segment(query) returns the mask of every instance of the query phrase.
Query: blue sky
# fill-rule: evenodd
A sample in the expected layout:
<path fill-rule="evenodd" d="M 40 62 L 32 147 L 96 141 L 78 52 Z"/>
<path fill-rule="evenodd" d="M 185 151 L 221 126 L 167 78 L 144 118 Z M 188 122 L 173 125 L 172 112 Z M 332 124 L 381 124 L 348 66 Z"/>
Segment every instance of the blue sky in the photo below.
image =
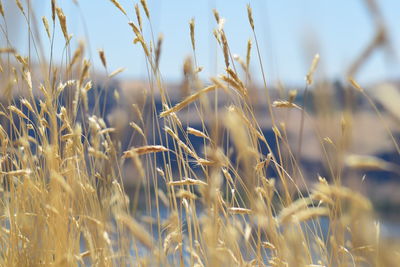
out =
<path fill-rule="evenodd" d="M 288 84 L 304 85 L 304 78 L 315 53 L 319 53 L 321 58 L 317 77 L 342 78 L 349 65 L 367 44 L 374 34 L 374 27 L 364 1 L 360 0 L 337 0 L 333 1 L 323 0 L 277 0 L 257 1 L 250 1 L 253 11 L 256 30 L 269 83 L 280 80 Z M 196 22 L 196 40 L 198 65 L 205 67 L 201 77 L 206 79 L 223 71 L 223 61 L 222 54 L 211 33 L 216 26 L 211 9 L 216 8 L 225 20 L 225 29 L 232 53 L 245 57 L 247 39 L 253 39 L 247 19 L 246 5 L 249 1 L 235 0 L 148 0 L 152 19 L 152 24 L 155 37 L 162 32 L 164 37 L 161 61 L 161 72 L 165 80 L 175 81 L 182 79 L 182 64 L 185 57 L 192 55 L 188 22 L 193 17 Z M 129 14 L 129 20 L 114 7 L 110 0 L 78 0 L 80 9 L 70 0 L 59 1 L 67 16 L 69 31 L 74 34 L 73 44 L 82 39 L 89 40 L 91 53 L 86 54 L 92 59 L 94 66 L 102 70 L 97 54 L 99 48 L 104 49 L 111 70 L 121 67 L 127 67 L 126 72 L 121 77 L 141 78 L 146 76 L 146 69 L 144 57 L 139 46 L 132 44 L 133 34 L 127 23 L 130 19 L 136 21 L 134 14 L 134 1 L 126 0 L 119 1 Z M 381 50 L 376 52 L 362 69 L 357 77 L 360 82 L 374 82 L 389 78 L 394 79 L 399 78 L 400 66 L 396 57 Z M 391 41 L 397 55 L 400 44 L 400 1 L 378 1 L 390 34 Z M 48 1 L 33 1 L 37 18 L 45 15 L 50 19 L 50 0 Z M 255 48 L 253 49 L 251 69 L 255 80 L 260 81 L 259 65 L 256 60 Z M 23 31 L 16 31 L 14 38 L 21 48 L 26 47 L 27 39 Z M 63 39 L 61 33 L 56 39 L 56 54 L 59 58 L 62 53 Z M 150 24 L 145 23 L 146 38 L 150 38 Z M 8 1 L 5 8 L 13 8 L 13 1 Z M 84 29 L 84 20 L 87 26 L 87 35 Z M 48 47 L 48 40 L 44 40 L 45 47 Z"/>

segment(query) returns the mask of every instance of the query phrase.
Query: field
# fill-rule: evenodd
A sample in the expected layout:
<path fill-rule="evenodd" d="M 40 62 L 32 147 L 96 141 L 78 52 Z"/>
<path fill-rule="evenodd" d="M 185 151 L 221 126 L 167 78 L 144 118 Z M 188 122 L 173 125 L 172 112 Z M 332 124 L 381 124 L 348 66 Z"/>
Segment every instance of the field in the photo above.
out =
<path fill-rule="evenodd" d="M 374 51 L 384 45 L 388 39 L 376 1 L 366 1 L 377 24 L 375 36 L 355 58 L 342 83 L 315 79 L 321 57 L 317 53 L 310 62 L 302 89 L 270 85 L 251 5 L 242 7 L 253 37 L 247 41 L 246 55 L 238 56 L 231 51 L 230 38 L 223 29 L 225 21 L 216 9 L 212 10 L 215 27 L 213 37 L 222 59 L 223 71 L 206 80 L 199 77 L 204 69 L 198 63 L 196 31 L 201 27 L 193 18 L 187 25 L 192 52 L 183 62 L 183 80 L 177 84 L 165 82 L 160 62 L 163 56 L 163 36 L 153 33 L 152 11 L 145 0 L 124 7 L 116 0 L 108 1 L 115 12 L 127 20 L 123 27 L 130 27 L 134 47 L 140 47 L 148 75 L 143 81 L 120 78 L 123 69 L 109 69 L 113 59 L 101 48 L 96 56 L 101 62 L 101 70 L 94 68 L 87 58 L 86 44 L 75 39 L 69 27 L 69 18 L 55 0 L 51 0 L 49 15 L 38 19 L 28 1 L 3 4 L 0 0 L 1 29 L 0 70 L 1 95 L 0 105 L 0 266 L 346 266 L 397 266 L 400 259 L 400 240 L 397 220 L 400 203 L 398 188 L 400 148 L 398 144 L 400 111 L 398 107 L 400 95 L 395 83 L 387 82 L 366 89 L 356 78 L 359 71 Z M 28 37 L 25 51 L 11 41 L 7 16 L 13 16 L 7 8 L 12 4 L 23 19 Z M 55 47 L 54 34 L 63 35 L 63 47 Z M 395 220 L 393 229 L 386 226 L 389 216 Z M 50 45 L 48 51 L 41 46 L 43 36 Z M 253 68 L 257 68 L 259 83 L 253 81 Z"/>

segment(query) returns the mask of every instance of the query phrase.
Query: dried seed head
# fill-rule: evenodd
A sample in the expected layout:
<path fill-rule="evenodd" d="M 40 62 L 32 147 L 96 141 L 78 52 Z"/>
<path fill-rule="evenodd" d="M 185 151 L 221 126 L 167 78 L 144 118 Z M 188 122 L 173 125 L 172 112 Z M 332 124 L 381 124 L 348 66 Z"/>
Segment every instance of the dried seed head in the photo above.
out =
<path fill-rule="evenodd" d="M 226 82 L 226 83 L 234 88 L 243 96 L 247 96 L 248 94 L 248 93 L 247 89 L 246 89 L 241 81 L 239 82 L 236 80 L 230 77 L 223 75 L 221 75 L 220 78 Z M 229 69 L 228 67 L 227 72 Z"/>
<path fill-rule="evenodd" d="M 124 214 L 116 214 L 116 220 L 127 226 L 129 230 L 137 240 L 147 247 L 148 249 L 152 249 L 154 243 L 155 244 L 156 244 L 151 235 L 133 218 L 128 215 Z"/>
<path fill-rule="evenodd" d="M 20 101 L 21 103 L 22 104 L 27 107 L 30 112 L 35 113 L 35 112 L 32 106 L 29 102 L 29 101 L 25 99 L 21 99 Z"/>
<path fill-rule="evenodd" d="M 15 0 L 18 8 L 19 8 L 23 15 L 25 16 L 25 14 L 23 6 L 21 2 L 19 1 L 21 0 Z"/>
<path fill-rule="evenodd" d="M 352 86 L 356 89 L 361 92 L 363 92 L 363 88 L 351 77 L 349 77 L 348 80 Z"/>
<path fill-rule="evenodd" d="M 145 12 L 147 18 L 150 19 L 150 15 L 146 0 L 140 0 L 142 6 Z"/>
<path fill-rule="evenodd" d="M 119 68 L 117 69 L 110 74 L 109 73 L 109 78 L 111 78 L 121 73 L 127 69 L 124 68 Z"/>
<path fill-rule="evenodd" d="M 145 138 L 145 135 L 143 131 L 140 127 L 140 126 L 133 122 L 130 122 L 129 125 L 134 129 L 142 136 Z"/>
<path fill-rule="evenodd" d="M 53 22 L 55 21 L 56 9 L 56 0 L 51 0 L 51 6 L 52 14 L 52 18 Z"/>
<path fill-rule="evenodd" d="M 203 137 L 201 138 L 209 139 L 209 137 L 204 133 L 203 132 L 193 128 L 189 127 L 187 127 L 187 131 L 189 135 L 190 134 L 194 135 L 198 137 Z"/>
<path fill-rule="evenodd" d="M 163 152 L 169 151 L 166 147 L 159 145 L 147 145 L 149 146 L 145 146 L 133 148 L 127 151 L 125 151 L 122 157 L 124 158 L 131 157 L 133 153 L 134 154 L 141 155 L 152 153 Z"/>
<path fill-rule="evenodd" d="M 127 16 L 127 14 L 123 7 L 121 5 L 117 0 L 110 0 L 125 16 Z"/>
<path fill-rule="evenodd" d="M 184 100 L 173 107 L 160 113 L 160 117 L 164 117 L 174 112 L 176 112 L 180 110 L 199 98 L 201 95 L 210 91 L 215 90 L 216 86 L 215 85 L 211 85 L 199 91 L 188 97 Z"/>
<path fill-rule="evenodd" d="M 214 17 L 217 23 L 218 24 L 219 24 L 220 18 L 218 11 L 215 9 L 213 9 L 213 11 Z"/>
<path fill-rule="evenodd" d="M 248 18 L 250 25 L 252 29 L 253 31 L 254 29 L 254 23 L 252 14 L 252 10 L 249 3 L 248 5 L 247 3 L 247 8 Z"/>
<path fill-rule="evenodd" d="M 99 55 L 99 56 L 101 60 L 102 64 L 104 67 L 105 68 L 107 68 L 107 64 L 105 54 L 103 49 L 101 49 L 98 51 Z"/>
<path fill-rule="evenodd" d="M 85 50 L 85 46 L 83 42 L 79 42 L 78 48 L 75 51 L 72 57 L 71 63 L 70 61 L 68 68 L 68 70 L 69 72 L 76 63 L 84 54 Z"/>
<path fill-rule="evenodd" d="M 23 57 L 19 54 L 14 54 L 15 58 L 22 64 L 24 68 L 28 68 L 28 60 L 27 56 L 26 58 Z"/>
<path fill-rule="evenodd" d="M 193 193 L 189 191 L 182 189 L 181 189 L 176 193 L 176 197 L 181 198 L 191 199 L 196 200 L 197 198 L 197 196 Z"/>
<path fill-rule="evenodd" d="M 377 157 L 370 156 L 356 155 L 350 155 L 346 157 L 345 162 L 348 167 L 356 169 L 373 170 L 390 170 L 392 165 L 388 162 Z"/>
<path fill-rule="evenodd" d="M 61 8 L 57 7 L 56 10 L 56 11 L 60 24 L 64 37 L 67 42 L 69 41 L 69 37 L 67 29 L 66 18 L 66 17 L 63 12 Z"/>
<path fill-rule="evenodd" d="M 0 171 L 0 174 L 10 176 L 26 176 L 31 174 L 33 172 L 29 169 L 22 169 L 18 170 L 10 171 L 6 172 Z"/>
<path fill-rule="evenodd" d="M 16 107 L 12 105 L 7 108 L 12 112 L 16 113 L 19 117 L 26 119 L 28 119 L 28 118 L 21 110 Z"/>
<path fill-rule="evenodd" d="M 213 32 L 213 34 L 219 45 L 221 44 L 220 35 L 217 29 L 214 29 Z"/>
<path fill-rule="evenodd" d="M 293 108 L 302 109 L 299 106 L 291 102 L 283 100 L 276 100 L 278 101 L 274 101 L 272 104 L 273 107 L 282 108 Z"/>
<path fill-rule="evenodd" d="M 90 65 L 89 61 L 85 60 L 84 59 L 83 65 L 80 76 L 80 78 L 77 85 L 79 89 L 80 88 L 81 88 L 83 84 L 83 81 L 88 77 L 89 73 L 89 69 Z"/>
<path fill-rule="evenodd" d="M 244 208 L 236 207 L 232 207 L 228 209 L 229 213 L 234 214 L 251 214 L 252 212 L 252 210 Z"/>
<path fill-rule="evenodd" d="M 27 70 L 23 72 L 23 78 L 27 84 L 30 91 L 31 93 L 33 88 L 32 82 L 31 75 L 30 71 Z"/>
<path fill-rule="evenodd" d="M 2 2 L 0 0 L 0 13 L 4 18 L 4 10 Z"/>
<path fill-rule="evenodd" d="M 200 180 L 189 178 L 185 178 L 185 179 L 177 181 L 172 181 L 167 184 L 170 186 L 174 186 L 191 185 L 199 185 L 206 186 L 207 184 L 207 183 Z"/>
<path fill-rule="evenodd" d="M 313 75 L 316 69 L 320 58 L 319 54 L 316 54 L 313 59 L 310 69 L 306 77 L 307 84 L 310 85 L 312 84 L 313 80 Z"/>
<path fill-rule="evenodd" d="M 288 101 L 291 103 L 292 103 L 294 102 L 297 95 L 297 90 L 290 90 L 289 93 L 289 97 Z"/>
<path fill-rule="evenodd" d="M 45 28 L 48 38 L 51 39 L 50 32 L 49 24 L 47 19 L 44 15 L 42 18 L 42 21 Z"/>
<path fill-rule="evenodd" d="M 13 48 L 7 47 L 5 48 L 0 48 L 0 53 L 9 53 L 13 54 L 11 53 L 16 53 L 16 50 Z"/>
<path fill-rule="evenodd" d="M 139 7 L 138 4 L 135 4 L 135 11 L 139 26 L 139 27 L 141 31 L 143 30 L 142 25 L 142 20 Z"/>
<path fill-rule="evenodd" d="M 251 55 L 252 42 L 250 38 L 247 43 L 247 47 L 246 60 L 246 69 L 249 70 L 250 61 Z"/>
<path fill-rule="evenodd" d="M 225 63 L 226 68 L 229 68 L 229 49 L 227 40 L 224 31 L 221 31 L 221 40 L 223 48 L 223 51 Z"/>
<path fill-rule="evenodd" d="M 190 30 L 190 34 L 192 46 L 193 50 L 195 50 L 195 32 L 194 34 L 195 28 L 195 22 L 194 18 L 192 18 L 189 23 Z"/>
<path fill-rule="evenodd" d="M 161 54 L 161 49 L 163 40 L 163 36 L 161 33 L 158 38 L 157 44 L 155 52 L 155 69 L 158 69 L 159 65 L 160 56 Z"/>

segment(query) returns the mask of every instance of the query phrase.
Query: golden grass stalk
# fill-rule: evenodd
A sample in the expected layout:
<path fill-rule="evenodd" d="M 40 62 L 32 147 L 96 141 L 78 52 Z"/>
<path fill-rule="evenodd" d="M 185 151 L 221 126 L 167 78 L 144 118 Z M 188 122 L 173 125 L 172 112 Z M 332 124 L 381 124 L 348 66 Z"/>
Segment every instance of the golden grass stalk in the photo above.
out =
<path fill-rule="evenodd" d="M 229 209 L 228 207 L 228 212 L 232 214 L 251 214 L 252 212 L 252 210 L 246 208 L 236 207 L 230 207 Z"/>
<path fill-rule="evenodd" d="M 20 100 L 21 104 L 22 104 L 26 107 L 27 107 L 30 112 L 35 113 L 35 112 L 32 106 L 28 100 L 26 99 L 22 99 Z"/>
<path fill-rule="evenodd" d="M 104 68 L 107 68 L 107 63 L 104 50 L 102 49 L 101 48 L 98 52 L 100 59 Z"/>
<path fill-rule="evenodd" d="M 220 35 L 222 44 L 223 52 L 225 63 L 226 68 L 229 68 L 230 61 L 229 58 L 229 48 L 227 39 L 224 31 L 222 30 L 220 30 Z"/>
<path fill-rule="evenodd" d="M 16 4 L 18 8 L 25 17 L 25 14 L 23 6 L 21 2 L 19 1 L 21 0 L 15 0 L 16 2 Z"/>
<path fill-rule="evenodd" d="M 110 0 L 125 16 L 127 16 L 127 14 L 125 10 L 120 3 L 116 0 Z"/>
<path fill-rule="evenodd" d="M 52 19 L 53 23 L 55 21 L 56 11 L 56 0 L 51 0 L 51 7 L 52 15 Z"/>
<path fill-rule="evenodd" d="M 248 18 L 250 25 L 253 31 L 254 31 L 254 22 L 252 14 L 252 9 L 250 5 L 251 4 L 247 4 L 247 8 Z"/>
<path fill-rule="evenodd" d="M 250 63 L 251 55 L 252 42 L 250 38 L 247 43 L 247 47 L 246 60 L 246 70 L 249 71 L 249 67 Z"/>
<path fill-rule="evenodd" d="M 30 169 L 22 169 L 18 170 L 11 171 L 3 172 L 5 171 L 0 171 L 0 174 L 8 176 L 26 176 L 31 174 L 32 172 L 32 170 Z"/>
<path fill-rule="evenodd" d="M 351 85 L 356 89 L 361 92 L 363 92 L 363 88 L 351 77 L 349 77 L 348 80 Z"/>
<path fill-rule="evenodd" d="M 75 51 L 70 62 L 68 67 L 68 71 L 70 71 L 72 68 L 78 61 L 82 56 L 84 53 L 85 47 L 83 42 L 79 42 L 78 48 Z"/>
<path fill-rule="evenodd" d="M 302 210 L 300 210 L 292 215 L 291 220 L 291 222 L 297 223 L 306 221 L 320 217 L 327 216 L 329 216 L 329 209 L 325 207 L 312 207 L 314 208 L 309 208 Z"/>
<path fill-rule="evenodd" d="M 195 50 L 195 31 L 194 33 L 195 29 L 195 22 L 194 18 L 192 18 L 189 23 L 190 32 L 191 42 L 193 50 Z"/>
<path fill-rule="evenodd" d="M 140 2 L 145 12 L 147 18 L 150 19 L 150 13 L 148 8 L 147 1 L 145 0 L 140 0 Z"/>
<path fill-rule="evenodd" d="M 120 214 L 116 214 L 116 219 L 124 225 L 128 227 L 129 231 L 131 232 L 135 239 L 136 239 L 145 246 L 149 249 L 153 249 L 153 244 L 156 244 L 151 235 L 145 230 L 143 226 L 140 225 L 137 221 L 127 214 L 119 213 Z"/>
<path fill-rule="evenodd" d="M 2 2 L 0 0 L 0 13 L 3 18 L 5 17 L 4 12 L 4 10 Z"/>
<path fill-rule="evenodd" d="M 105 160 L 109 160 L 109 157 L 101 151 L 94 149 L 96 148 L 90 147 L 88 149 L 88 153 L 94 157 L 95 158 L 103 159 Z"/>
<path fill-rule="evenodd" d="M 131 21 L 127 23 L 131 26 L 131 27 L 135 34 L 138 38 L 141 37 L 142 37 L 142 35 L 139 28 Z"/>
<path fill-rule="evenodd" d="M 310 69 L 307 75 L 306 76 L 306 81 L 308 85 L 311 85 L 313 81 L 313 76 L 316 69 L 317 68 L 320 57 L 319 54 L 316 54 L 313 59 Z"/>
<path fill-rule="evenodd" d="M 142 20 L 139 7 L 138 4 L 135 4 L 134 9 L 135 7 L 135 12 L 139 26 L 140 30 L 142 31 L 143 29 L 142 24 Z"/>
<path fill-rule="evenodd" d="M 278 220 L 279 224 L 285 223 L 291 221 L 291 217 L 298 212 L 305 209 L 310 205 L 312 204 L 312 199 L 310 198 L 301 198 L 293 202 L 288 206 L 282 209 L 278 216 Z"/>
<path fill-rule="evenodd" d="M 215 9 L 211 10 L 213 11 L 213 14 L 215 19 L 217 23 L 218 24 L 220 20 L 220 16 L 218 11 Z"/>
<path fill-rule="evenodd" d="M 62 31 L 63 34 L 66 41 L 67 42 L 69 42 L 69 37 L 67 28 L 66 17 L 61 8 L 57 7 L 56 10 L 57 16 L 59 20 Z"/>
<path fill-rule="evenodd" d="M 185 198 L 195 200 L 197 199 L 197 196 L 193 193 L 189 191 L 182 189 L 181 189 L 176 193 L 176 197 L 181 198 Z"/>
<path fill-rule="evenodd" d="M 207 166 L 211 166 L 216 164 L 216 161 L 209 160 L 198 157 L 197 156 L 196 160 L 199 165 Z"/>
<path fill-rule="evenodd" d="M 23 78 L 28 86 L 28 87 L 31 92 L 33 88 L 31 74 L 29 70 L 27 70 L 23 72 Z"/>
<path fill-rule="evenodd" d="M 146 145 L 148 146 L 136 147 L 124 152 L 122 157 L 125 158 L 131 157 L 133 153 L 134 154 L 141 155 L 152 153 L 165 152 L 170 150 L 161 145 Z"/>
<path fill-rule="evenodd" d="M 182 179 L 184 180 L 173 181 L 166 183 L 170 186 L 175 186 L 192 185 L 206 186 L 209 185 L 205 182 L 197 179 L 187 178 Z"/>
<path fill-rule="evenodd" d="M 377 157 L 371 156 L 360 155 L 356 155 L 352 154 L 353 155 L 349 155 L 345 158 L 345 162 L 348 167 L 356 169 L 373 170 L 391 170 L 392 168 L 391 163 L 388 162 Z"/>
<path fill-rule="evenodd" d="M 210 140 L 210 138 L 203 132 L 199 130 L 195 129 L 191 127 L 187 127 L 187 133 L 199 137 Z"/>
<path fill-rule="evenodd" d="M 49 24 L 47 19 L 44 15 L 42 18 L 42 21 L 45 28 L 47 36 L 48 36 L 49 40 L 51 39 L 50 30 Z"/>
<path fill-rule="evenodd" d="M 83 65 L 80 76 L 79 80 L 77 85 L 79 89 L 82 87 L 84 80 L 88 77 L 89 73 L 90 64 L 89 61 L 85 60 L 84 59 Z"/>
<path fill-rule="evenodd" d="M 133 122 L 130 122 L 129 125 L 138 132 L 141 136 L 145 138 L 146 137 L 143 131 L 140 126 Z"/>
<path fill-rule="evenodd" d="M 109 74 L 109 78 L 111 78 L 125 71 L 126 69 L 127 68 L 122 68 L 123 67 L 116 69 L 116 70 Z"/>
<path fill-rule="evenodd" d="M 16 53 L 16 50 L 14 48 L 8 47 L 4 47 L 6 48 L 0 48 L 0 54 L 5 53 L 12 53 L 10 54 Z"/>
<path fill-rule="evenodd" d="M 20 117 L 24 119 L 28 119 L 28 117 L 19 109 L 13 105 L 11 105 L 7 108 L 11 111 L 15 113 Z"/>
<path fill-rule="evenodd" d="M 272 103 L 272 106 L 278 108 L 296 108 L 302 110 L 300 109 L 302 108 L 297 105 L 291 102 L 284 100 L 277 100 Z"/>
<path fill-rule="evenodd" d="M 182 109 L 199 98 L 202 94 L 209 92 L 216 89 L 216 85 L 212 85 L 202 89 L 188 97 L 184 100 L 173 107 L 160 113 L 160 117 L 164 117 L 174 112 L 176 112 Z"/>
<path fill-rule="evenodd" d="M 160 34 L 157 41 L 157 44 L 155 52 L 155 69 L 158 69 L 159 65 L 160 56 L 161 54 L 161 49 L 163 40 L 163 36 L 164 35 Z"/>
<path fill-rule="evenodd" d="M 324 198 L 320 199 L 323 201 L 326 199 L 330 199 L 332 201 L 324 201 L 334 203 L 333 199 L 338 198 L 344 200 L 350 200 L 352 204 L 356 206 L 359 211 L 369 211 L 373 208 L 371 202 L 360 194 L 349 189 L 341 186 L 330 185 L 323 183 L 318 183 L 315 187 L 312 194 L 313 198 L 319 200 L 318 197 L 324 194 Z"/>
<path fill-rule="evenodd" d="M 14 54 L 15 58 L 22 64 L 24 68 L 28 69 L 29 68 L 28 63 L 28 62 L 27 58 L 22 57 L 20 54 Z"/>
<path fill-rule="evenodd" d="M 229 85 L 236 89 L 242 96 L 247 96 L 248 94 L 247 89 L 242 85 L 244 84 L 240 83 L 234 79 L 233 79 L 230 77 L 223 75 L 218 76 Z"/>
<path fill-rule="evenodd" d="M 181 141 L 179 137 L 173 130 L 166 126 L 165 129 L 166 132 L 174 139 L 175 139 L 179 146 L 191 156 L 196 159 L 198 159 L 199 158 L 195 152 L 188 147 L 185 143 Z"/>

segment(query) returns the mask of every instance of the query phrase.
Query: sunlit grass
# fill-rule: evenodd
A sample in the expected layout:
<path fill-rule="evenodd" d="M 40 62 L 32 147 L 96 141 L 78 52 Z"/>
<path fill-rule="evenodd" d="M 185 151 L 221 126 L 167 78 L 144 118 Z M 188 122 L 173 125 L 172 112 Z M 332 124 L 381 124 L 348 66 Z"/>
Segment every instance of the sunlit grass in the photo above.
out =
<path fill-rule="evenodd" d="M 46 52 L 52 62 L 54 31 L 61 30 L 65 40 L 66 54 L 62 64 L 33 61 L 39 56 L 34 48 L 25 56 L 16 51 L 10 43 L 0 49 L 3 98 L 0 111 L 0 177 L 2 181 L 1 198 L 0 265 L 5 266 L 73 266 L 80 265 L 107 266 L 382 266 L 396 266 L 400 256 L 398 244 L 383 237 L 370 200 L 361 194 L 345 186 L 345 168 L 380 170 L 399 173 L 399 166 L 374 157 L 354 155 L 350 148 L 353 130 L 353 113 L 351 100 L 342 110 L 330 110 L 332 114 L 341 113 L 340 123 L 334 124 L 318 107 L 326 101 L 321 97 L 307 98 L 308 89 L 314 86 L 319 54 L 310 64 L 301 101 L 296 101 L 297 91 L 283 92 L 279 98 L 268 88 L 250 5 L 246 10 L 253 36 L 249 41 L 244 61 L 238 56 L 233 57 L 224 30 L 221 15 L 214 9 L 216 24 L 214 35 L 224 57 L 225 71 L 207 81 L 200 80 L 196 56 L 196 28 L 195 19 L 189 22 L 193 59 L 186 59 L 183 68 L 185 77 L 181 100 L 171 99 L 158 67 L 162 56 L 162 35 L 145 40 L 143 23 L 151 24 L 151 13 L 145 0 L 135 5 L 134 21 L 119 1 L 111 0 L 127 19 L 126 27 L 131 27 L 135 44 L 142 47 L 149 75 L 147 87 L 139 100 L 130 103 L 121 92 L 108 87 L 123 69 L 109 71 L 105 51 L 99 49 L 99 57 L 107 75 L 97 82 L 90 72 L 92 63 L 85 59 L 84 44 L 80 43 L 75 51 L 71 51 L 71 42 L 75 42 L 68 30 L 68 16 L 52 1 L 52 18 L 42 18 L 41 28 L 51 43 L 52 50 Z M 326 178 L 315 173 L 307 178 L 301 162 L 304 151 L 308 149 L 303 137 L 305 130 L 313 133 L 323 156 Z M 350 78 L 348 91 L 358 90 L 369 103 L 394 145 L 398 149 L 397 141 L 374 101 L 354 79 Z M 255 91 L 249 65 L 257 66 L 262 74 L 263 90 Z M 16 4 L 25 18 L 35 13 L 17 0 Z M 259 94 L 266 101 L 263 107 L 258 107 L 253 94 Z M 2 29 L 7 29 L 5 16 L 9 14 L 1 5 Z M 288 131 L 291 123 L 297 127 L 295 141 Z M 125 190 L 123 181 L 133 180 L 133 190 Z M 29 26 L 29 40 L 38 39 Z M 313 102 L 314 111 L 310 114 L 307 101 Z M 268 124 L 260 122 L 259 117 L 268 117 Z M 110 105 L 114 105 L 114 113 L 105 112 Z M 265 127 L 272 133 L 272 137 L 265 137 Z M 7 40 L 7 31 L 3 30 L 1 36 Z M 290 121 L 291 116 L 300 119 L 296 122 Z M 331 129 L 323 128 L 328 123 Z"/>

